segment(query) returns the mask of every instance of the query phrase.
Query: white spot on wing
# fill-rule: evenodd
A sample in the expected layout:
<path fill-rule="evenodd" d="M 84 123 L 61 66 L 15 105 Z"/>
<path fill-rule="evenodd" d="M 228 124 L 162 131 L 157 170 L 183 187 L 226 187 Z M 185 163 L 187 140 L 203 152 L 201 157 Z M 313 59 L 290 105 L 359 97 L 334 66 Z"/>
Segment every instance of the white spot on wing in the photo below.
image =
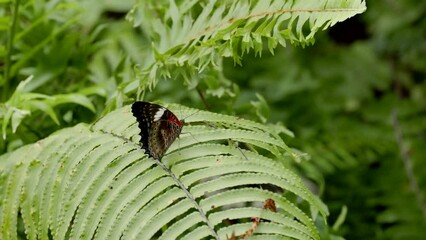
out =
<path fill-rule="evenodd" d="M 158 121 L 163 115 L 166 109 L 165 108 L 161 108 L 155 113 L 154 117 L 154 121 Z"/>

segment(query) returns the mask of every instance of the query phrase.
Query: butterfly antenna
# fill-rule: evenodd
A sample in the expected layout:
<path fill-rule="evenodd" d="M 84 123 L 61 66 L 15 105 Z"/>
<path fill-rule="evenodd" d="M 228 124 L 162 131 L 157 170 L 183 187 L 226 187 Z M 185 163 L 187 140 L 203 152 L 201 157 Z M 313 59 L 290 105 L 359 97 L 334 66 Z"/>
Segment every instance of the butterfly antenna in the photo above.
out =
<path fill-rule="evenodd" d="M 180 120 L 180 121 L 184 122 L 185 120 L 186 119 L 194 115 L 200 111 L 202 110 L 198 109 L 196 111 Z M 193 134 L 190 133 L 192 132 L 184 132 L 187 133 L 197 142 L 202 142 L 200 141 L 199 140 L 195 138 Z"/>
<path fill-rule="evenodd" d="M 180 121 L 186 121 L 184 120 L 192 116 L 201 111 L 202 110 L 198 109 L 196 111 L 185 117 Z"/>

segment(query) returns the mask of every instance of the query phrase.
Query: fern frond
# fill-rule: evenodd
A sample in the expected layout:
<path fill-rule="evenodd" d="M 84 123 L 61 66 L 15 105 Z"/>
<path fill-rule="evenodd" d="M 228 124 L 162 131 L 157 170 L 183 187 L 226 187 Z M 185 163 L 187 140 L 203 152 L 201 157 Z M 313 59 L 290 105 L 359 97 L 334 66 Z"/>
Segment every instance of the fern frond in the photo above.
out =
<path fill-rule="evenodd" d="M 172 146 L 162 160 L 163 167 L 145 155 L 139 145 L 139 130 L 128 105 L 109 114 L 92 125 L 81 125 L 60 131 L 43 140 L 0 157 L 0 193 L 2 197 L 0 208 L 0 239 L 16 239 L 19 213 L 25 228 L 25 233 L 29 239 L 48 239 L 50 234 L 54 239 L 120 239 L 194 239 L 209 238 L 224 239 L 234 232 L 241 235 L 250 228 L 249 219 L 256 216 L 262 219 L 253 237 L 308 239 L 319 239 L 319 233 L 313 221 L 319 211 L 324 217 L 329 213 L 323 203 L 306 188 L 301 179 L 278 161 L 287 148 L 281 139 L 262 125 L 233 117 L 201 111 L 187 119 L 183 134 Z M 197 110 L 170 104 L 171 108 L 179 117 Z M 270 198 L 275 201 L 278 211 L 272 212 L 261 208 L 261 203 Z M 250 146 L 249 150 L 236 148 L 228 139 Z M 310 211 L 299 206 L 301 199 L 310 206 Z M 215 128 L 203 124 L 210 116 Z M 287 197 L 289 193 L 300 198 L 297 202 Z M 230 219 L 236 224 L 228 224 Z"/>
<path fill-rule="evenodd" d="M 277 1 L 270 0 L 254 1 L 243 0 L 237 1 L 193 1 L 187 0 L 177 2 L 173 1 L 138 1 L 128 16 L 135 26 L 140 26 L 151 37 L 153 44 L 153 52 L 151 58 L 146 60 L 146 64 L 138 69 L 139 86 L 152 88 L 160 78 L 183 77 L 187 82 L 196 73 L 215 66 L 220 66 L 220 57 L 232 57 L 236 63 L 239 63 L 242 56 L 252 50 L 261 55 L 265 43 L 272 54 L 278 45 L 286 46 L 286 41 L 296 44 L 304 45 L 313 43 L 315 33 L 362 12 L 366 9 L 365 1 L 361 0 L 340 1 L 336 0 L 298 1 L 287 0 Z"/>

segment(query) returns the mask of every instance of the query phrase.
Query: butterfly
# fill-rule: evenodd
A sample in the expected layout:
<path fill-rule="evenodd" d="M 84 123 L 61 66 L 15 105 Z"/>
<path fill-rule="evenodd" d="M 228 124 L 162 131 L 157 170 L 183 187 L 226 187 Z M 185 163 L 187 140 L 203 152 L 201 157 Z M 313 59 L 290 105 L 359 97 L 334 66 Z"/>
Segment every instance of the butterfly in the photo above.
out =
<path fill-rule="evenodd" d="M 140 131 L 141 140 L 140 141 L 146 154 L 155 159 L 160 160 L 170 146 L 179 135 L 183 127 L 184 121 L 179 119 L 169 110 L 160 105 L 141 101 L 133 102 L 131 109 L 134 117 L 136 117 Z"/>

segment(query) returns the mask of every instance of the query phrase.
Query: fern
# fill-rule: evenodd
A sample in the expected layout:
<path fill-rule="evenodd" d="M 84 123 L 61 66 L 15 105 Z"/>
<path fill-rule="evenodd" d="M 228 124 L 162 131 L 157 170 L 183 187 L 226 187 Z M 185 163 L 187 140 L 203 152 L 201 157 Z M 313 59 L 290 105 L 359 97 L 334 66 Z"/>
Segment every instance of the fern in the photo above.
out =
<path fill-rule="evenodd" d="M 215 236 L 223 240 L 234 232 L 239 236 L 250 228 L 251 224 L 246 222 L 252 217 L 261 217 L 262 221 L 255 232 L 254 239 L 265 237 L 272 239 L 292 238 L 299 239 L 319 239 L 319 234 L 314 222 L 319 212 L 324 218 L 328 213 L 323 203 L 306 188 L 301 179 L 279 162 L 280 154 L 289 150 L 280 138 L 265 126 L 249 121 L 207 112 L 197 112 L 193 109 L 172 105 L 168 107 L 181 117 L 196 113 L 189 117 L 179 140 L 175 141 L 162 161 L 175 179 L 151 159 L 146 157 L 138 144 L 139 130 L 128 106 L 114 111 L 92 125 L 81 124 L 71 128 L 62 130 L 34 144 L 26 146 L 0 157 L 0 195 L 4 196 L 0 206 L 1 239 L 17 239 L 17 225 L 21 216 L 28 239 L 48 239 L 50 234 L 54 239 L 120 239 L 196 239 Z M 258 204 L 271 197 L 279 208 L 278 212 L 264 211 Z M 240 149 L 228 143 L 229 137 L 234 141 L 251 145 L 255 151 Z M 295 201 L 291 195 L 297 196 L 310 206 L 309 210 L 303 208 L 299 200 Z M 212 119 L 216 127 L 212 128 L 202 123 L 206 119 Z M 206 213 L 208 220 L 204 219 L 196 204 Z M 229 225 L 228 219 L 238 223 Z M 266 156 L 277 156 L 275 160 Z M 189 191 L 186 195 L 182 188 Z M 272 150 L 277 152 L 271 155 Z"/>
<path fill-rule="evenodd" d="M 265 40 L 268 50 L 273 53 L 278 44 L 285 46 L 287 41 L 296 44 L 304 45 L 313 43 L 315 33 L 319 30 L 328 28 L 338 22 L 365 11 L 365 2 L 361 0 L 343 1 L 334 0 L 306 1 L 249 1 L 245 0 L 237 1 L 139 1 L 127 17 L 136 26 L 141 26 L 151 39 L 153 52 L 144 65 L 137 69 L 137 76 L 139 80 L 139 86 L 152 88 L 160 78 L 182 77 L 192 86 L 191 81 L 196 81 L 192 76 L 207 69 L 214 69 L 221 65 L 220 57 L 232 57 L 236 63 L 240 63 L 241 57 L 252 49 L 261 56 Z M 128 92 L 138 86 L 126 84 Z"/>
<path fill-rule="evenodd" d="M 58 105 L 66 103 L 75 103 L 85 107 L 95 113 L 95 108 L 89 98 L 82 94 L 77 93 L 65 94 L 59 94 L 52 96 L 50 96 L 38 93 L 26 92 L 25 89 L 32 80 L 32 76 L 31 76 L 25 80 L 20 82 L 10 99 L 6 102 L 4 104 L 0 103 L 0 118 L 2 121 L 2 135 L 3 139 L 6 139 L 7 128 L 10 121 L 12 126 L 12 131 L 14 134 L 23 119 L 32 113 L 36 112 L 37 110 L 42 111 L 49 115 L 54 122 L 59 125 L 59 120 L 53 108 Z"/>

